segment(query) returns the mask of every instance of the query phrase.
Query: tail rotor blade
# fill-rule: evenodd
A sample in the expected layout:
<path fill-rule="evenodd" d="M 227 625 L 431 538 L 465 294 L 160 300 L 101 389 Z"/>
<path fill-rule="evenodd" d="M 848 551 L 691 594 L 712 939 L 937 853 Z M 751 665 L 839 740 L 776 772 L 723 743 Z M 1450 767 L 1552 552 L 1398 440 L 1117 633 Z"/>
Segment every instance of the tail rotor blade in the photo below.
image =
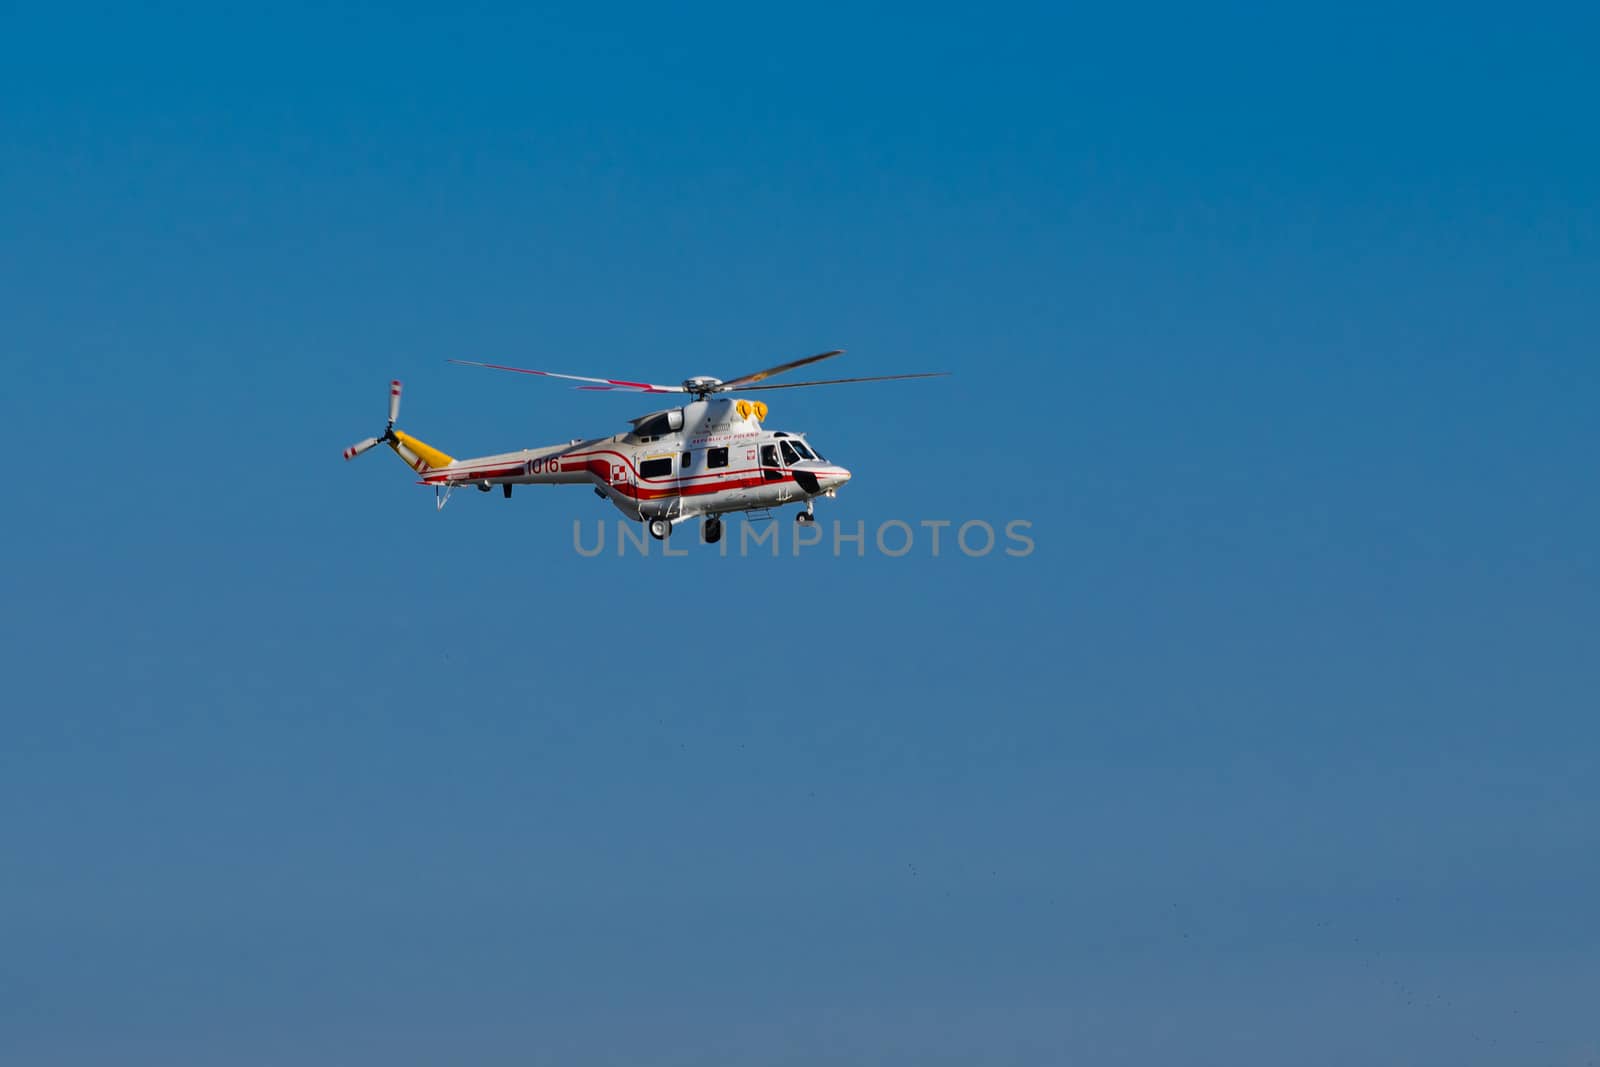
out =
<path fill-rule="evenodd" d="M 380 443 L 380 438 L 374 437 L 369 437 L 346 449 L 343 453 L 343 458 L 348 461 L 370 449 Z"/>
<path fill-rule="evenodd" d="M 390 387 L 388 418 L 388 423 L 391 428 L 397 420 L 399 411 L 402 386 L 400 380 L 392 380 Z"/>

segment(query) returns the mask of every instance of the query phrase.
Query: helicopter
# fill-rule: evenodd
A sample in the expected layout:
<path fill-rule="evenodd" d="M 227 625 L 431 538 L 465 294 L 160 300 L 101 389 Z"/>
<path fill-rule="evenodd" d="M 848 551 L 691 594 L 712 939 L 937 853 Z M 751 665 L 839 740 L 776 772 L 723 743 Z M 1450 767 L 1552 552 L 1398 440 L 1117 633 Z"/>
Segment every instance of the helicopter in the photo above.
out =
<path fill-rule="evenodd" d="M 448 360 L 453 364 L 579 382 L 577 390 L 689 396 L 687 403 L 638 415 L 625 433 L 459 460 L 397 428 L 402 382 L 391 381 L 387 424 L 381 436 L 369 437 L 343 451 L 347 461 L 380 444 L 386 444 L 421 477 L 418 484 L 434 487 L 437 508 L 442 509 L 455 489 L 470 486 L 489 493 L 497 484 L 508 499 L 517 484 L 587 484 L 631 519 L 646 523 L 653 538 L 664 541 L 678 524 L 700 517 L 704 543 L 715 544 L 722 538 L 724 515 L 743 511 L 770 515 L 771 509 L 793 503 L 801 505 L 795 521 L 813 523 L 815 499 L 833 496 L 852 476 L 848 469 L 825 458 L 803 433 L 766 429 L 767 403 L 732 397 L 727 393 L 947 376 L 944 372 L 901 374 L 762 385 L 771 377 L 844 354 L 835 349 L 727 380 L 695 375 L 676 385 L 659 385 L 620 379 L 587 377 L 469 360 Z"/>

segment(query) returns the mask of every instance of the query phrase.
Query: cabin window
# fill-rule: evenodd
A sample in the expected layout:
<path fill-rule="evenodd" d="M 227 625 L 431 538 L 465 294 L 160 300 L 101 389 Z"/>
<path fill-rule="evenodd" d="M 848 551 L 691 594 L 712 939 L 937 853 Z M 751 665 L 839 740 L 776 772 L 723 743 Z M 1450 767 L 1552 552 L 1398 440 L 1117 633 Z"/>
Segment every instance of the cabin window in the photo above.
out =
<path fill-rule="evenodd" d="M 760 455 L 763 479 L 770 481 L 782 480 L 785 476 L 779 462 L 777 449 L 770 444 L 760 446 Z"/>
<path fill-rule="evenodd" d="M 706 449 L 706 467 L 711 468 L 724 468 L 728 466 L 729 456 L 729 449 L 725 447 L 715 447 Z"/>
<path fill-rule="evenodd" d="M 639 473 L 641 478 L 657 478 L 669 476 L 672 471 L 672 460 L 670 456 L 661 458 L 643 460 L 639 466 Z"/>
<path fill-rule="evenodd" d="M 781 449 L 786 465 L 793 465 L 799 462 L 799 458 L 795 450 L 787 439 L 780 442 Z"/>
<path fill-rule="evenodd" d="M 691 461 L 691 452 L 682 452 L 680 459 L 680 471 L 688 469 Z"/>

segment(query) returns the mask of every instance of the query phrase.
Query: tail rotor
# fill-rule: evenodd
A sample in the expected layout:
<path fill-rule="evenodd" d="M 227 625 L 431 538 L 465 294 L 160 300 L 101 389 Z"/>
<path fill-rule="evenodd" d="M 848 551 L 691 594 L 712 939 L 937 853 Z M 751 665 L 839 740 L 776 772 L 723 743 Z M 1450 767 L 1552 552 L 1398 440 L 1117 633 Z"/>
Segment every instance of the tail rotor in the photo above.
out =
<path fill-rule="evenodd" d="M 393 380 L 390 385 L 388 409 L 388 418 L 384 433 L 380 436 L 367 438 L 351 446 L 343 451 L 343 458 L 348 461 L 382 443 L 395 442 L 394 427 L 398 417 L 402 387 L 400 380 Z"/>

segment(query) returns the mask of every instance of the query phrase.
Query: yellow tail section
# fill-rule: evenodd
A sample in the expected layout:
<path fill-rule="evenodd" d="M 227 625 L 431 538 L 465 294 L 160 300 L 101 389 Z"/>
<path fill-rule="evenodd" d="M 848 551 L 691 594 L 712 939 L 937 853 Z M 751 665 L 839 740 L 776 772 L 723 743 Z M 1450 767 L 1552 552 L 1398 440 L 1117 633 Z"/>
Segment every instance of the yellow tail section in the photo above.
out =
<path fill-rule="evenodd" d="M 389 443 L 391 448 L 414 470 L 420 473 L 428 470 L 446 467 L 455 462 L 452 457 L 416 438 L 402 431 L 396 430 L 392 433 L 393 439 Z"/>

